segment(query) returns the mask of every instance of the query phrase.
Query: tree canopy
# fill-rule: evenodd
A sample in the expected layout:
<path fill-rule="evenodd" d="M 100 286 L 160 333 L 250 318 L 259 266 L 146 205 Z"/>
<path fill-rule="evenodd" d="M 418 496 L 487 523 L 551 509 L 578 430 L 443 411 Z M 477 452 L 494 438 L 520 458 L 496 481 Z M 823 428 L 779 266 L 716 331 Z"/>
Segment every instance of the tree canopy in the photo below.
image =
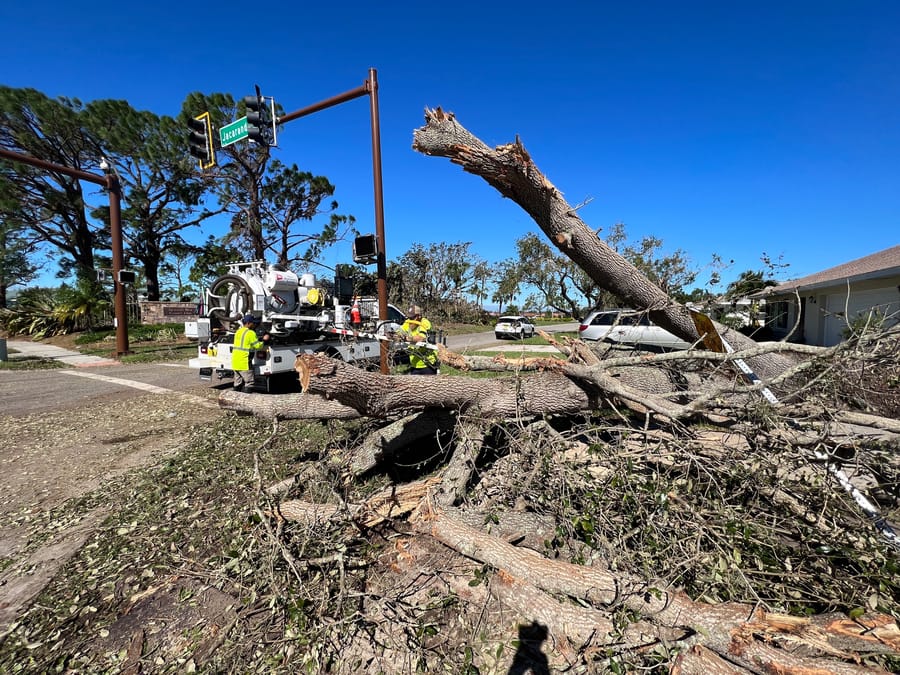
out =
<path fill-rule="evenodd" d="M 92 276 L 95 249 L 108 248 L 108 238 L 101 225 L 90 220 L 86 211 L 86 200 L 81 182 L 77 179 L 63 174 L 5 160 L 0 162 L 4 184 L 3 219 L 13 224 L 21 236 L 38 239 L 61 253 L 60 267 L 64 276 L 73 271 L 80 276 Z M 61 98 L 52 99 L 33 89 L 18 89 L 2 86 L 0 90 L 0 147 L 71 168 L 95 173 L 103 156 L 98 142 L 86 131 L 84 106 L 76 99 Z"/>
<path fill-rule="evenodd" d="M 244 103 L 225 93 L 190 93 L 175 118 L 135 109 L 125 100 L 96 100 L 85 105 L 75 98 L 51 99 L 36 90 L 5 87 L 0 89 L 0 143 L 3 147 L 72 168 L 96 172 L 104 158 L 118 175 L 123 189 L 122 221 L 127 265 L 138 267 L 149 299 L 161 299 L 166 292 L 184 295 L 184 270 L 190 269 L 188 280 L 201 284 L 223 269 L 222 261 L 265 260 L 291 268 L 315 267 L 329 247 L 357 233 L 354 216 L 340 211 L 335 186 L 326 177 L 276 158 L 271 147 L 248 142 L 217 148 L 217 165 L 201 172 L 187 151 L 187 120 L 207 110 L 216 129 L 244 114 Z M 492 263 L 473 254 L 471 242 L 417 242 L 388 264 L 389 298 L 399 304 L 418 302 L 445 319 L 477 318 L 489 299 L 500 310 L 512 303 L 533 311 L 553 310 L 578 319 L 595 306 L 618 306 L 628 304 L 591 278 L 575 263 L 532 232 L 514 241 L 515 255 Z M 0 165 L 6 260 L 5 267 L 18 283 L 27 282 L 34 252 L 41 247 L 58 252 L 63 278 L 73 272 L 93 278 L 93 270 L 108 260 L 110 243 L 109 214 L 101 191 L 83 187 L 81 181 L 4 160 Z M 616 223 L 605 234 L 605 241 L 668 295 L 683 299 L 700 273 L 683 250 L 666 251 L 662 239 L 653 235 L 629 242 L 623 223 Z M 222 214 L 228 219 L 227 231 L 216 237 L 203 230 L 212 217 Z M 374 286 L 374 276 L 360 267 L 353 275 L 359 289 Z M 756 282 L 759 273 L 747 273 L 728 290 L 734 293 Z M 207 235 L 202 245 L 192 244 L 191 228 Z M 164 288 L 161 276 L 173 281 Z"/>
<path fill-rule="evenodd" d="M 170 255 L 183 268 L 189 256 L 198 256 L 194 279 L 204 278 L 225 249 L 233 259 L 267 259 L 285 265 L 315 262 L 327 247 L 354 232 L 354 216 L 338 213 L 332 184 L 325 178 L 271 158 L 271 148 L 247 142 L 217 149 L 219 164 L 208 171 L 200 171 L 187 152 L 187 119 L 208 110 L 216 128 L 235 118 L 242 108 L 229 94 L 192 92 L 186 98 L 177 118 L 134 109 L 126 100 L 96 100 L 85 105 L 76 99 L 51 99 L 36 90 L 0 87 L 0 147 L 56 164 L 97 174 L 102 162 L 118 175 L 122 189 L 122 222 L 126 264 L 139 267 L 149 300 L 161 299 L 160 275 L 173 269 Z M 9 160 L 0 162 L 0 211 L 4 224 L 5 269 L 20 283 L 27 282 L 28 257 L 40 246 L 59 252 L 60 277 L 74 273 L 89 279 L 95 278 L 94 269 L 106 258 L 110 246 L 109 209 L 98 190 L 86 190 L 78 179 Z M 228 232 L 205 243 L 207 250 L 189 244 L 184 231 L 202 225 L 212 216 L 225 212 L 232 214 Z"/>

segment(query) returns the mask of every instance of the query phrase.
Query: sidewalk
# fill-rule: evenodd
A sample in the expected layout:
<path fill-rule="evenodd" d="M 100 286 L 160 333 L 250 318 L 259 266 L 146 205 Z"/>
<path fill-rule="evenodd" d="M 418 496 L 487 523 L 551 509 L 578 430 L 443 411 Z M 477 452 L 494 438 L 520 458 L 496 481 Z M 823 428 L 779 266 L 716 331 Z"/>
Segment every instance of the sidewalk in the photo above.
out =
<path fill-rule="evenodd" d="M 7 340 L 7 347 L 8 357 L 10 361 L 25 357 L 54 359 L 74 367 L 88 367 L 118 364 L 116 360 L 101 357 L 86 355 L 59 347 L 42 343 L 22 340 Z"/>

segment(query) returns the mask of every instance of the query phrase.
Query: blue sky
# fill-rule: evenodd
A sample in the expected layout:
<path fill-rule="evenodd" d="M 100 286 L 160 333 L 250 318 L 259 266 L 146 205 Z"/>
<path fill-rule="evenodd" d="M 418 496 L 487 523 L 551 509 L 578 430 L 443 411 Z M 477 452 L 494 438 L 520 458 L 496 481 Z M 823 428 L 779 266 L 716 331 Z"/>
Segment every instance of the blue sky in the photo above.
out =
<path fill-rule="evenodd" d="M 413 131 L 424 124 L 424 108 L 441 106 L 490 146 L 520 138 L 537 165 L 573 205 L 592 200 L 579 213 L 589 226 L 606 229 L 622 221 L 632 239 L 655 234 L 669 251 L 682 248 L 699 268 L 714 254 L 735 262 L 724 274 L 725 283 L 747 269 L 760 269 L 763 251 L 791 265 L 779 278 L 802 276 L 900 243 L 900 3 L 892 1 L 767 1 L 521 2 L 382 3 L 344 2 L 288 3 L 219 2 L 81 3 L 51 0 L 38 4 L 6 2 L 0 9 L 2 84 L 82 99 L 117 98 L 159 114 L 176 115 L 185 96 L 193 91 L 251 94 L 256 83 L 290 112 L 361 86 L 373 66 L 378 73 L 387 257 L 395 260 L 414 243 L 472 241 L 472 252 L 492 262 L 514 256 L 516 239 L 538 228 L 518 206 L 444 158 L 428 158 L 411 150 Z M 364 97 L 286 124 L 279 135 L 278 158 L 330 179 L 342 212 L 355 215 L 360 231 L 375 231 L 368 97 Z M 350 261 L 349 243 L 329 253 L 329 263 Z"/>

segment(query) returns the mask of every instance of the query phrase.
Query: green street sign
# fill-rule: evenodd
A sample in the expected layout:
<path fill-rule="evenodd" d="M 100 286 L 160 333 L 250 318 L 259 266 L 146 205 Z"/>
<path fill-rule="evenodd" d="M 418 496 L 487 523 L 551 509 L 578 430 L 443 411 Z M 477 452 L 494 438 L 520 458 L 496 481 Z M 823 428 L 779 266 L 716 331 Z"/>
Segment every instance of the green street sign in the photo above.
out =
<path fill-rule="evenodd" d="M 247 118 L 245 116 L 219 129 L 221 147 L 225 147 L 238 141 L 248 138 L 248 133 Z"/>

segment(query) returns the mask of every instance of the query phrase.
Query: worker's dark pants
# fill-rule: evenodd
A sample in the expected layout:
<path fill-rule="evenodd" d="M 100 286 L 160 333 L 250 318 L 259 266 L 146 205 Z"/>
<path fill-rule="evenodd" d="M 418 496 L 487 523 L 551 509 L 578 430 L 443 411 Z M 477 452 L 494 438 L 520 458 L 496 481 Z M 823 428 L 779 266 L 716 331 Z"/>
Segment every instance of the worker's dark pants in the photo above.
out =
<path fill-rule="evenodd" d="M 416 368 L 410 368 L 409 374 L 414 375 L 434 375 L 438 374 L 437 368 L 431 366 L 425 365 L 427 366 Z"/>

